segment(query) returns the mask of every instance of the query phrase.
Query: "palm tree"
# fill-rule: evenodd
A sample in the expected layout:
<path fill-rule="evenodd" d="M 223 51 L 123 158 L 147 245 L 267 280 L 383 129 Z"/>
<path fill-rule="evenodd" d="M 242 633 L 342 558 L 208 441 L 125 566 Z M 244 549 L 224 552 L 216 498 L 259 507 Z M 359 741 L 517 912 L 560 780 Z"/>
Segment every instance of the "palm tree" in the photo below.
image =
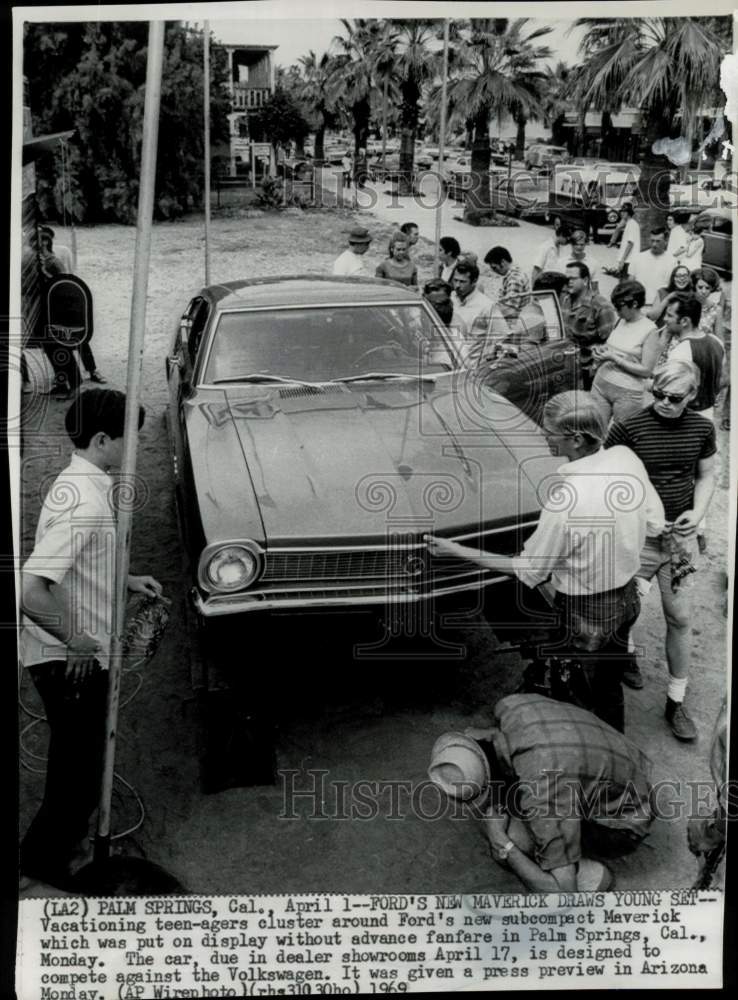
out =
<path fill-rule="evenodd" d="M 665 155 L 654 152 L 653 147 L 657 140 L 672 137 L 676 127 L 683 132 L 690 143 L 700 111 L 708 106 L 723 103 L 718 89 L 720 62 L 727 49 L 725 37 L 702 19 L 690 17 L 668 18 L 583 18 L 574 23 L 586 29 L 580 50 L 584 57 L 583 88 L 584 99 L 601 108 L 612 104 L 640 108 L 643 120 L 640 187 L 640 195 L 645 206 L 644 221 L 649 226 L 660 225 L 668 208 L 670 164 Z"/>
<path fill-rule="evenodd" d="M 333 37 L 332 45 L 336 51 L 330 82 L 330 92 L 336 103 L 344 109 L 351 123 L 354 140 L 354 170 L 358 173 L 360 149 L 366 149 L 371 112 L 371 98 L 376 86 L 375 77 L 377 54 L 377 40 L 384 30 L 382 23 L 376 20 L 362 19 L 351 20 L 342 18 L 341 22 L 346 34 Z"/>
<path fill-rule="evenodd" d="M 316 125 L 315 131 L 314 166 L 322 166 L 324 158 L 324 142 L 326 129 L 336 122 L 336 110 L 331 85 L 331 81 L 334 70 L 331 57 L 326 52 L 319 60 L 311 49 L 308 54 L 299 58 L 304 77 L 302 97 L 310 118 Z"/>
<path fill-rule="evenodd" d="M 538 28 L 526 35 L 524 30 L 530 18 L 517 18 L 508 28 L 506 34 L 506 53 L 510 61 L 510 66 L 519 86 L 525 89 L 529 97 L 529 102 L 517 102 L 512 109 L 513 119 L 517 126 L 515 153 L 516 159 L 522 160 L 524 156 L 526 126 L 531 107 L 540 106 L 544 94 L 544 86 L 547 78 L 545 72 L 539 65 L 542 60 L 550 58 L 553 52 L 547 45 L 533 45 L 535 40 L 549 34 L 553 29 L 549 27 Z"/>
<path fill-rule="evenodd" d="M 489 125 L 491 116 L 512 113 L 518 106 L 530 112 L 539 110 L 538 102 L 532 96 L 528 88 L 517 80 L 513 60 L 508 49 L 509 19 L 497 19 L 472 19 L 458 30 L 458 37 L 449 53 L 450 78 L 448 86 L 449 119 L 451 123 L 472 121 L 473 127 L 471 166 L 471 185 L 466 198 L 464 217 L 470 219 L 490 212 L 489 170 L 490 160 Z"/>
<path fill-rule="evenodd" d="M 570 98 L 572 85 L 572 70 L 564 61 L 559 61 L 552 67 L 548 65 L 545 69 L 545 79 L 542 87 L 543 95 L 542 103 L 545 121 L 552 133 L 552 142 L 556 145 L 565 145 L 567 136 L 564 126 L 567 112 L 571 106 Z"/>
<path fill-rule="evenodd" d="M 401 99 L 400 120 L 400 173 L 399 194 L 412 194 L 412 180 L 414 168 L 415 143 L 420 111 L 420 101 L 424 86 L 432 81 L 437 71 L 437 56 L 431 45 L 437 38 L 438 21 L 417 19 L 393 19 L 392 24 L 391 46 L 394 51 L 394 72 L 399 82 Z"/>

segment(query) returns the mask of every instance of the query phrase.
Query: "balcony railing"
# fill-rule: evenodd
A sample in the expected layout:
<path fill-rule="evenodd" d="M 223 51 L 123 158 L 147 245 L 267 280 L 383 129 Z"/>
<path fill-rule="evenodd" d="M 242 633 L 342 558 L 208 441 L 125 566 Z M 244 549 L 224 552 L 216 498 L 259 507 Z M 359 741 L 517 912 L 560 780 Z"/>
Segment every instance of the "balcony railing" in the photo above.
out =
<path fill-rule="evenodd" d="M 259 88 L 241 84 L 233 84 L 233 106 L 234 110 L 250 110 L 259 108 L 269 99 L 270 91 L 269 87 Z"/>

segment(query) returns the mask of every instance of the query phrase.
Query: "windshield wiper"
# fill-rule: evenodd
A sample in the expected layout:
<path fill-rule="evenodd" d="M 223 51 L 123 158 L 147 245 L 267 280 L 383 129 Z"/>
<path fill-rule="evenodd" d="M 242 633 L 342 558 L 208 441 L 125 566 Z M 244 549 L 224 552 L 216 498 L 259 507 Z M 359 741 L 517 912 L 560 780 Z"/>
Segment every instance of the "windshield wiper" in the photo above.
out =
<path fill-rule="evenodd" d="M 286 376 L 281 376 L 263 372 L 255 372 L 249 374 L 219 378 L 214 380 L 213 384 L 235 383 L 239 382 L 250 383 L 267 383 L 294 384 L 306 386 L 311 386 L 316 384 L 305 380 Z"/>
<path fill-rule="evenodd" d="M 359 381 L 380 381 L 397 379 L 435 382 L 437 376 L 433 375 L 418 375 L 411 373 L 373 372 L 369 372 L 360 375 L 348 376 L 333 379 L 332 381 L 338 383 L 347 383 Z"/>

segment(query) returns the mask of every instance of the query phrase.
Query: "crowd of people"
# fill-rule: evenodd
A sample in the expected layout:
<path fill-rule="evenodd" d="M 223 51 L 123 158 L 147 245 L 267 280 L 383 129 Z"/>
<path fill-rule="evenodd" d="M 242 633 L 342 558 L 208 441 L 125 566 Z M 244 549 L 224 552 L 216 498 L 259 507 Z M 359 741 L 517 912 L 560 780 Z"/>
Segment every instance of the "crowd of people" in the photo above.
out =
<path fill-rule="evenodd" d="M 644 596 L 656 581 L 666 626 L 665 653 L 667 668 L 664 723 L 679 742 L 695 742 L 698 729 L 684 705 L 691 663 L 690 630 L 698 553 L 706 551 L 705 521 L 715 484 L 716 431 L 714 421 L 716 399 L 727 382 L 723 297 L 717 273 L 702 266 L 701 235 L 670 216 L 667 229 L 653 228 L 645 251 L 631 205 L 623 206 L 616 285 L 608 300 L 598 291 L 596 266 L 588 258 L 586 233 L 559 226 L 526 273 L 505 246 L 493 246 L 483 258 L 497 286 L 490 295 L 480 280 L 480 261 L 450 236 L 440 239 L 438 273 L 425 283 L 422 291 L 443 322 L 464 342 L 485 338 L 497 317 L 521 321 L 532 292 L 548 288 L 558 296 L 566 337 L 579 349 L 579 385 L 550 398 L 544 406 L 542 429 L 551 453 L 565 460 L 557 472 L 576 499 L 570 507 L 544 503 L 538 526 L 517 557 L 476 550 L 440 537 L 426 536 L 432 557 L 462 559 L 548 591 L 560 625 L 537 657 L 537 670 L 567 669 L 566 706 L 534 683 L 497 703 L 490 731 L 447 734 L 435 745 L 429 776 L 451 795 L 459 782 L 473 785 L 494 858 L 511 868 L 529 889 L 608 888 L 612 878 L 607 866 L 588 857 L 585 834 L 594 832 L 578 812 L 551 817 L 552 800 L 533 796 L 514 816 L 494 801 L 491 786 L 540 777 L 520 762 L 560 761 L 563 774 L 581 788 L 592 786 L 596 772 L 607 821 L 594 830 L 600 857 L 630 851 L 642 840 L 655 816 L 645 756 L 625 735 L 624 684 L 637 691 L 645 687 L 632 634 Z M 419 282 L 411 256 L 414 242 L 407 226 L 391 237 L 388 258 L 375 273 L 415 286 Z M 632 487 L 633 503 L 612 506 L 612 488 L 627 481 Z M 350 239 L 358 261 L 370 243 L 368 230 L 353 230 Z M 624 789 L 639 792 L 623 809 Z M 524 820 L 538 808 L 542 821 Z M 729 427 L 726 402 L 722 426 Z"/>

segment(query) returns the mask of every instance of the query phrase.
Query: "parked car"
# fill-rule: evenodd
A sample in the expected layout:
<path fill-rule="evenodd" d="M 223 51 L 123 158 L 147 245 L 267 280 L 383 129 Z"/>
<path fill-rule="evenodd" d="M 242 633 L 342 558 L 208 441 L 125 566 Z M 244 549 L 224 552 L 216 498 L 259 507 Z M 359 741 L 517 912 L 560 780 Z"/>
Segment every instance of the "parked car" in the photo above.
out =
<path fill-rule="evenodd" d="M 457 561 L 431 559 L 422 536 L 429 532 L 513 555 L 538 523 L 540 484 L 561 462 L 551 457 L 536 421 L 547 396 L 576 384 L 576 357 L 564 341 L 560 313 L 553 293 L 530 294 L 525 302 L 502 303 L 477 349 L 466 354 L 417 292 L 389 281 L 310 276 L 241 280 L 203 288 L 189 300 L 178 322 L 166 365 L 169 399 L 167 414 L 179 525 L 187 564 L 189 604 L 201 639 L 202 688 L 217 706 L 223 697 L 209 687 L 210 676 L 222 681 L 222 665 L 241 666 L 233 650 L 245 651 L 261 617 L 285 614 L 365 611 L 386 614 L 389 607 L 466 600 L 477 607 L 480 595 L 498 637 L 518 636 L 537 624 L 520 609 L 532 606 L 513 579 Z M 206 715 L 206 738 L 217 746 L 223 723 L 215 708 Z M 234 726 L 258 726 L 249 713 Z M 254 744 L 263 748 L 263 727 Z"/>
<path fill-rule="evenodd" d="M 569 156 L 568 151 L 565 146 L 557 146 L 546 144 L 534 144 L 527 149 L 525 153 L 525 165 L 526 169 L 530 170 L 534 168 L 544 171 L 551 169 L 555 164 L 566 162 Z"/>
<path fill-rule="evenodd" d="M 508 179 L 507 172 L 496 175 L 490 194 L 492 207 L 505 214 L 509 214 L 524 218 L 547 218 L 549 210 L 549 198 L 548 185 L 540 177 L 520 171 L 514 171 Z"/>
<path fill-rule="evenodd" d="M 202 289 L 188 302 L 177 327 L 166 367 L 173 468 L 183 538 L 191 568 L 190 595 L 194 609 L 204 622 L 258 612 L 379 606 L 391 599 L 409 603 L 503 582 L 496 574 L 472 572 L 463 564 L 430 565 L 419 537 L 407 537 L 399 552 L 387 540 L 387 507 L 370 497 L 380 483 L 389 489 L 397 518 L 418 516 L 419 532 L 429 530 L 422 499 L 434 476 L 459 493 L 455 502 L 433 512 L 433 530 L 449 537 L 474 537 L 498 550 L 513 551 L 520 543 L 520 532 L 533 528 L 539 511 L 535 491 L 547 451 L 535 423 L 523 413 L 536 416 L 549 393 L 565 387 L 561 374 L 568 365 L 570 383 L 576 372 L 562 351 L 563 325 L 553 293 L 530 293 L 524 308 L 501 306 L 475 359 L 465 355 L 416 291 L 383 280 L 300 276 L 238 281 Z M 500 343 L 527 353 L 530 344 L 539 360 L 535 380 L 524 390 L 531 369 L 526 359 L 514 389 L 519 409 L 489 389 L 504 381 L 495 366 Z M 480 379 L 485 385 L 469 392 L 469 378 Z"/>
<path fill-rule="evenodd" d="M 704 241 L 704 248 L 702 258 L 703 265 L 711 267 L 727 280 L 732 280 L 732 224 L 735 213 L 734 209 L 723 207 L 704 209 L 697 205 L 690 205 L 683 209 L 684 213 L 694 216 L 696 220 L 707 227 L 700 231 Z"/>
<path fill-rule="evenodd" d="M 706 177 L 696 177 L 684 184 L 678 182 L 670 184 L 669 195 L 669 202 L 672 207 L 681 211 L 686 211 L 696 208 L 701 211 L 710 208 L 738 208 L 738 188 L 736 184 L 736 174 L 731 174 L 722 178 Z"/>
<path fill-rule="evenodd" d="M 549 186 L 549 218 L 558 218 L 568 226 L 582 228 L 594 241 L 610 239 L 619 223 L 619 210 L 625 202 L 639 204 L 638 182 L 640 174 L 639 168 L 626 164 L 615 164 L 599 161 L 592 166 L 558 165 L 554 167 Z M 617 166 L 624 166 L 627 170 L 618 170 Z"/>

